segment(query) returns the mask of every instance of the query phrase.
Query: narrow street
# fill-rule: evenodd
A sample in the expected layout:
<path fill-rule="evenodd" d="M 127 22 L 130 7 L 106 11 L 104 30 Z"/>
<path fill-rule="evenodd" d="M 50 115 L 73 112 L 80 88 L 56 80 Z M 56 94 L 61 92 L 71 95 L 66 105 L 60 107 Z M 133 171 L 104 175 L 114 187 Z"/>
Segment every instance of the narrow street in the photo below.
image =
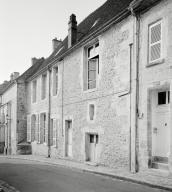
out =
<path fill-rule="evenodd" d="M 34 162 L 30 161 L 23 160 L 5 159 L 0 159 L 0 180 L 3 180 L 17 189 L 22 192 L 82 192 L 159 192 L 163 190 L 151 188 L 150 187 L 132 183 L 124 181 L 117 180 L 106 177 L 99 176 L 70 169 L 58 166 L 54 166 L 43 163 Z"/>

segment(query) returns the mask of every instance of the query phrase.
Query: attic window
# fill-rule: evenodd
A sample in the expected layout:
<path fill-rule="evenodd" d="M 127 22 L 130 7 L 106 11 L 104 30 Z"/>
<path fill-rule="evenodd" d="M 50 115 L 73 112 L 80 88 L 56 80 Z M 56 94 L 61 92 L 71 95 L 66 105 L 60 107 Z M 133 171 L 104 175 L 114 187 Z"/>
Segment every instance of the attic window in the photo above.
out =
<path fill-rule="evenodd" d="M 91 28 L 92 28 L 99 22 L 100 18 L 96 20 L 93 24 Z"/>

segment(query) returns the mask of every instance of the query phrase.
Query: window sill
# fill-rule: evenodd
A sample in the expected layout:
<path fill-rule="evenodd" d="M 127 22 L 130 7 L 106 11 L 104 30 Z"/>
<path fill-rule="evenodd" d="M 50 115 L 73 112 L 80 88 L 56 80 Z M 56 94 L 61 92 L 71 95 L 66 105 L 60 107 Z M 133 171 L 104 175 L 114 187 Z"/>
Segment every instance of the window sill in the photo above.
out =
<path fill-rule="evenodd" d="M 156 65 L 161 64 L 165 62 L 165 61 L 164 57 L 163 59 L 160 59 L 158 60 L 147 64 L 146 67 L 150 67 Z"/>
<path fill-rule="evenodd" d="M 97 90 L 97 88 L 93 88 L 95 89 L 88 89 L 82 91 L 85 93 L 89 93 L 98 91 Z"/>

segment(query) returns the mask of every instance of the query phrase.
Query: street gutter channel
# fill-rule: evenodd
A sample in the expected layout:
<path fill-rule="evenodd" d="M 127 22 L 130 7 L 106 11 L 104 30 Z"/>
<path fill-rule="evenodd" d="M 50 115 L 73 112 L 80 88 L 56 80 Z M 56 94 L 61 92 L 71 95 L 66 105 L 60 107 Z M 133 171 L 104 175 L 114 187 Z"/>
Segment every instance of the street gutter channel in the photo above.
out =
<path fill-rule="evenodd" d="M 89 173 L 97 175 L 99 175 L 111 178 L 116 179 L 123 181 L 127 181 L 129 182 L 138 184 L 147 186 L 153 188 L 164 190 L 172 192 L 172 188 L 163 186 L 161 185 L 153 184 L 145 181 L 141 181 L 126 177 L 117 175 L 113 175 L 108 173 L 99 172 L 99 171 L 90 170 L 86 169 L 73 166 L 63 165 L 65 164 L 60 164 L 52 162 L 47 161 L 45 160 L 33 159 L 29 159 L 18 157 L 11 157 L 7 156 L 9 157 L 5 157 L 3 158 L 13 159 L 17 159 L 29 161 L 45 163 L 49 165 L 59 166 L 61 167 L 68 168 L 82 172 Z M 3 157 L 2 155 L 1 157 Z M 18 190 L 17 192 L 19 192 Z"/>

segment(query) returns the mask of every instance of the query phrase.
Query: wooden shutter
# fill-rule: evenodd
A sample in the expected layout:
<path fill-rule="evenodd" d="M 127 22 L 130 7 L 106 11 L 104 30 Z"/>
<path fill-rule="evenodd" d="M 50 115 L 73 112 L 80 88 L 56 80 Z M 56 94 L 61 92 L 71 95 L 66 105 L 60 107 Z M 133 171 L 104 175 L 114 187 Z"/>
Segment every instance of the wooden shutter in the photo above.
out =
<path fill-rule="evenodd" d="M 53 144 L 53 119 L 50 119 L 50 146 L 54 145 Z"/>
<path fill-rule="evenodd" d="M 96 88 L 96 67 L 97 59 L 90 59 L 88 62 L 88 89 L 91 89 Z"/>
<path fill-rule="evenodd" d="M 152 62 L 157 60 L 161 58 L 161 51 L 162 53 L 161 46 L 161 39 L 162 33 L 161 35 L 162 31 L 161 33 L 162 30 L 161 21 L 158 21 L 158 22 L 150 26 L 149 31 L 149 62 Z"/>
<path fill-rule="evenodd" d="M 27 141 L 30 142 L 31 142 L 31 116 L 29 115 L 27 115 Z"/>
<path fill-rule="evenodd" d="M 38 143 L 39 142 L 38 138 L 39 130 L 39 114 L 36 115 L 36 120 L 35 133 L 35 139 Z"/>
<path fill-rule="evenodd" d="M 48 118 L 48 113 L 46 113 L 45 116 L 45 142 L 48 146 L 48 120 L 49 116 Z"/>

